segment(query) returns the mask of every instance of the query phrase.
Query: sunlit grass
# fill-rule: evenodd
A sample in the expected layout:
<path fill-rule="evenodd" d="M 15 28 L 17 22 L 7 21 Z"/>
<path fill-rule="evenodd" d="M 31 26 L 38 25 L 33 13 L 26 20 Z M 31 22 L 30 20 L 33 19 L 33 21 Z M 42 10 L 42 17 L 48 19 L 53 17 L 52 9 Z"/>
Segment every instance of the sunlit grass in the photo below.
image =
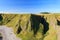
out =
<path fill-rule="evenodd" d="M 30 16 L 32 16 L 30 14 L 29 15 L 28 14 L 16 14 L 16 15 L 13 15 L 12 14 L 11 15 L 9 14 L 8 15 L 6 14 L 6 15 L 2 15 L 3 16 L 3 23 L 1 23 L 9 27 L 12 27 L 13 28 L 14 32 L 16 34 L 17 37 L 22 38 L 22 40 L 56 40 L 58 38 L 56 37 L 56 30 L 52 26 L 49 26 L 49 29 L 45 35 L 42 34 L 43 33 L 43 25 L 41 24 L 40 29 L 38 31 L 35 38 L 33 34 L 33 31 L 31 31 L 31 23 L 30 23 Z M 23 31 L 21 31 L 21 33 L 18 34 L 16 32 L 19 26 L 20 25 Z M 47 20 L 48 19 L 50 18 L 50 14 L 44 16 L 44 18 L 47 20 L 47 22 L 49 22 L 49 20 Z M 27 22 L 29 21 L 28 26 L 27 26 L 28 28 L 26 29 L 26 24 L 27 24 Z M 58 16 L 58 15 L 52 15 L 52 16 Z M 9 23 L 8 20 L 12 20 Z M 46 19 L 46 18 L 48 18 Z M 21 23 L 19 24 L 19 23 Z M 40 15 L 39 16 L 40 16 Z M 20 20 L 20 21 L 19 20 Z"/>

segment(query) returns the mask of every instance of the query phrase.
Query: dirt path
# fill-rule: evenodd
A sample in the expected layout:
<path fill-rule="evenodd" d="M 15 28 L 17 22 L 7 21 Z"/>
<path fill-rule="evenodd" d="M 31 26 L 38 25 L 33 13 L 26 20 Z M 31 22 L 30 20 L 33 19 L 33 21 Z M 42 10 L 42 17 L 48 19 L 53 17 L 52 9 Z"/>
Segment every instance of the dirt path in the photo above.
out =
<path fill-rule="evenodd" d="M 2 34 L 3 38 L 3 40 L 22 40 L 18 38 L 17 38 L 15 34 L 13 32 L 12 28 L 9 28 L 5 26 L 0 26 L 0 33 Z"/>

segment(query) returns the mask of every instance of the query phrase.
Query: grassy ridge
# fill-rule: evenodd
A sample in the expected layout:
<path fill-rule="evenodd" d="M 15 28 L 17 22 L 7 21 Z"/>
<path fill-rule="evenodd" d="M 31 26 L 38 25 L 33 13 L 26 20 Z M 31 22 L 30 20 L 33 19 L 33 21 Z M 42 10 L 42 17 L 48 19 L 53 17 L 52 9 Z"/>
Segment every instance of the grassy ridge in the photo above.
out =
<path fill-rule="evenodd" d="M 56 40 L 56 30 L 52 27 L 54 26 L 49 26 L 49 29 L 46 34 L 43 35 L 43 27 L 45 27 L 41 24 L 40 23 L 40 27 L 36 35 L 34 37 L 33 31 L 31 31 L 31 21 L 30 20 L 31 14 L 3 14 L 1 15 L 3 18 L 0 22 L 1 25 L 5 25 L 9 27 L 12 27 L 14 31 L 14 32 L 18 38 L 19 37 L 23 39 L 21 40 Z M 44 15 L 44 17 L 49 24 L 49 22 L 50 14 L 46 15 Z M 23 30 L 18 34 L 17 35 L 17 31 L 19 27 Z M 51 14 L 51 17 L 55 16 L 59 16 L 57 15 L 55 15 Z M 39 14 L 39 16 L 40 16 L 40 15 Z"/>

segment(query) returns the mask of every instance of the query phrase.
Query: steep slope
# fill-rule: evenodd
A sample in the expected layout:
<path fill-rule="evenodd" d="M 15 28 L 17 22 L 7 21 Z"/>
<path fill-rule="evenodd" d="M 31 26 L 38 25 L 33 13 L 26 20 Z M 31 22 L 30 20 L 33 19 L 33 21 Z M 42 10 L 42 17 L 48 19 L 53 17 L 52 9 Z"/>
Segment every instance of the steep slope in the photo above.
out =
<path fill-rule="evenodd" d="M 53 18 L 57 15 L 50 14 L 52 15 L 48 14 L 41 14 L 43 15 L 39 14 L 40 15 L 34 14 L 0 14 L 0 25 L 5 25 L 9 27 L 12 27 L 14 31 L 14 33 L 15 33 L 17 37 L 19 37 L 23 40 L 56 40 L 56 30 L 55 30 L 53 25 L 55 25 L 54 23 L 52 26 L 52 23 L 55 19 L 52 21 L 52 16 Z M 53 36 L 52 37 L 52 35 L 53 35 Z"/>

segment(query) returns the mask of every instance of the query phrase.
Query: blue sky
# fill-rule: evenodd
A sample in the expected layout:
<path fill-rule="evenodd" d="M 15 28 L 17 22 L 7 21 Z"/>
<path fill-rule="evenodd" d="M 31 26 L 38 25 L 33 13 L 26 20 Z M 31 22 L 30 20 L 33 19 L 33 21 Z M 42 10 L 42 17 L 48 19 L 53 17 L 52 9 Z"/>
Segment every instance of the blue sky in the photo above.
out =
<path fill-rule="evenodd" d="M 24 14 L 24 12 L 33 13 L 46 12 L 60 12 L 60 0 L 0 0 L 0 12 L 11 12 L 16 13 L 14 12 L 19 13 L 23 12 Z"/>

